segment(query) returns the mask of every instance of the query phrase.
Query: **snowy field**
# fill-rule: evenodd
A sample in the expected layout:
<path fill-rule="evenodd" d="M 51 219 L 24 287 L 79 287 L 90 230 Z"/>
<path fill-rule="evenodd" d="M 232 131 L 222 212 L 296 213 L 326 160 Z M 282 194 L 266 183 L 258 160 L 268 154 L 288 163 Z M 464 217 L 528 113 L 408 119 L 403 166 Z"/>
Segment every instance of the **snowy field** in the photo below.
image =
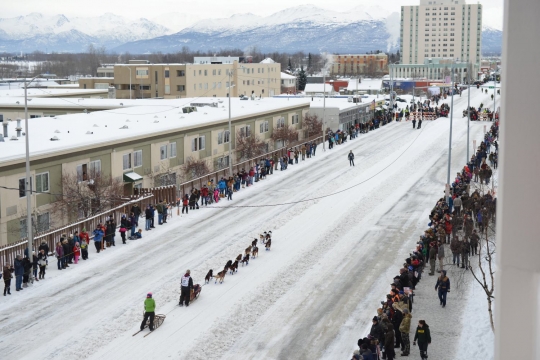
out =
<path fill-rule="evenodd" d="M 117 246 L 99 254 L 90 249 L 90 259 L 63 271 L 56 270 L 55 259 L 51 257 L 46 279 L 21 292 L 0 299 L 0 353 L 3 359 L 222 359 L 350 359 L 358 338 L 366 335 L 377 307 L 388 291 L 391 280 L 426 226 L 428 213 L 443 190 L 446 178 L 449 118 L 423 122 L 421 130 L 413 130 L 410 122 L 393 123 L 326 152 L 319 146 L 315 157 L 270 176 L 253 187 L 234 194 L 232 202 L 222 201 L 214 208 L 195 210 L 184 216 L 173 216 L 168 223 L 144 234 L 144 238 L 123 246 L 117 235 Z M 203 285 L 201 296 L 187 308 L 178 308 L 180 278 L 189 267 L 195 283 L 203 283 L 208 269 L 221 270 L 227 261 L 236 258 L 261 232 L 273 231 L 272 251 L 267 252 L 260 246 L 260 256 L 233 276 L 227 275 L 223 284 Z M 429 311 L 446 326 L 441 328 L 426 318 L 432 329 L 433 342 L 429 352 L 431 359 L 456 359 L 463 305 L 451 298 L 459 295 L 452 292 L 446 310 L 434 305 Z M 466 120 L 461 114 L 468 104 L 465 92 L 455 99 L 452 175 L 466 163 Z M 156 313 L 168 316 L 163 325 L 148 337 L 142 338 L 146 331 L 133 337 L 142 320 L 143 302 L 147 292 L 153 292 L 157 306 Z M 438 305 L 432 277 L 419 285 L 415 311 L 422 312 L 421 303 Z M 471 105 L 489 104 L 490 96 L 472 88 Z M 471 139 L 482 139 L 485 122 L 471 122 Z M 356 167 L 349 167 L 347 155 L 350 149 L 354 151 Z M 410 358 L 418 358 L 418 349 L 413 348 Z M 413 312 L 413 325 L 420 318 Z"/>

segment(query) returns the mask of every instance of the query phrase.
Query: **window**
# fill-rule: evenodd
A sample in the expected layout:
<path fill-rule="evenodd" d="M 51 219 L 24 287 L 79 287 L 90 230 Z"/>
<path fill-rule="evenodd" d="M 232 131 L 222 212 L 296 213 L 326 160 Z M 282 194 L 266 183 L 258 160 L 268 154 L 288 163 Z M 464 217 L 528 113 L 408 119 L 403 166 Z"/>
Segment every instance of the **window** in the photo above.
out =
<path fill-rule="evenodd" d="M 123 157 L 123 170 L 127 170 L 132 168 L 131 163 L 131 153 L 127 154 L 124 154 Z"/>
<path fill-rule="evenodd" d="M 136 76 L 148 76 L 148 71 L 147 69 L 145 70 L 136 70 Z"/>
<path fill-rule="evenodd" d="M 37 232 L 42 232 L 48 230 L 50 227 L 50 217 L 49 212 L 44 212 L 46 213 L 38 214 L 37 217 L 37 224 L 36 228 Z"/>
<path fill-rule="evenodd" d="M 170 94 L 170 85 L 165 85 L 164 89 L 165 93 L 166 94 Z"/>
<path fill-rule="evenodd" d="M 240 135 L 243 137 L 249 137 L 251 134 L 250 125 L 247 125 L 241 128 L 240 129 Z"/>
<path fill-rule="evenodd" d="M 21 178 L 23 179 L 19 179 L 19 197 L 21 198 L 26 197 L 26 178 Z M 32 177 L 30 177 L 30 191 L 32 191 Z"/>
<path fill-rule="evenodd" d="M 36 174 L 36 192 L 40 193 L 43 192 L 48 192 L 49 190 L 49 172 L 44 173 Z"/>
<path fill-rule="evenodd" d="M 260 133 L 265 133 L 269 131 L 269 122 L 267 121 L 263 121 L 260 125 Z"/>
<path fill-rule="evenodd" d="M 169 70 L 165 70 L 164 72 L 164 76 L 165 78 L 169 78 L 170 72 Z"/>
<path fill-rule="evenodd" d="M 212 76 L 213 74 L 215 77 L 216 73 L 216 71 L 215 68 L 212 72 Z"/>
<path fill-rule="evenodd" d="M 277 128 L 281 128 L 285 126 L 285 119 L 282 117 L 278 119 L 277 124 Z"/>
<path fill-rule="evenodd" d="M 182 92 L 186 91 L 185 90 L 185 85 L 177 85 L 177 91 Z"/>
<path fill-rule="evenodd" d="M 185 75 L 185 71 L 183 70 L 177 70 L 177 77 L 184 77 Z"/>
<path fill-rule="evenodd" d="M 227 167 L 228 165 L 229 167 L 229 156 L 223 156 L 225 157 L 221 157 L 216 160 L 216 168 L 218 169 L 222 169 Z"/>
<path fill-rule="evenodd" d="M 207 76 L 207 70 L 204 70 L 204 76 Z"/>
<path fill-rule="evenodd" d="M 142 150 L 138 150 L 133 153 L 133 167 L 141 167 L 142 165 Z"/>
<path fill-rule="evenodd" d="M 205 136 L 200 136 L 198 137 L 193 139 L 192 142 L 192 151 L 197 151 L 204 150 L 205 148 Z"/>
<path fill-rule="evenodd" d="M 160 160 L 168 159 L 167 158 L 167 145 L 162 145 L 160 148 Z"/>
<path fill-rule="evenodd" d="M 227 130 L 218 133 L 218 144 L 229 143 L 230 135 L 229 131 Z"/>
<path fill-rule="evenodd" d="M 217 84 L 217 88 L 220 89 L 221 89 L 221 82 L 218 82 Z"/>
<path fill-rule="evenodd" d="M 177 155 L 177 151 L 176 144 L 177 146 L 176 142 L 174 142 L 169 144 L 169 157 L 171 158 L 175 158 Z"/>
<path fill-rule="evenodd" d="M 202 70 L 199 70 L 199 76 L 203 75 L 202 74 Z"/>
<path fill-rule="evenodd" d="M 101 171 L 101 161 L 99 160 L 95 160 L 97 161 L 92 161 L 88 164 L 90 176 L 92 178 L 96 176 L 100 175 Z"/>
<path fill-rule="evenodd" d="M 294 124 L 298 124 L 299 122 L 299 115 L 293 115 L 292 118 L 292 122 L 293 126 Z"/>
<path fill-rule="evenodd" d="M 155 84 L 158 84 L 158 71 L 155 71 Z"/>

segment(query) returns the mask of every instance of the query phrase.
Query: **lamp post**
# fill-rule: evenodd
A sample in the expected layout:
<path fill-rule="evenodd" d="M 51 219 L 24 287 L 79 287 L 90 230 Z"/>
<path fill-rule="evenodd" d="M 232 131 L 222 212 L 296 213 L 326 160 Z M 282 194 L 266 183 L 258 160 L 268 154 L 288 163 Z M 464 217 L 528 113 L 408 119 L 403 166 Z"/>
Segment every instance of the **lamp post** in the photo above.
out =
<path fill-rule="evenodd" d="M 28 114 L 28 110 L 27 87 L 32 81 L 38 77 L 37 75 L 28 82 L 25 82 L 24 90 L 25 102 L 25 153 L 26 151 L 25 157 L 26 177 L 25 192 L 27 203 L 27 218 L 26 220 L 28 244 L 28 257 L 30 261 L 32 261 L 33 243 L 32 220 L 32 201 L 31 197 L 32 193 L 31 185 L 30 165 L 29 154 L 29 131 Z M 33 272 L 30 272 L 29 279 L 32 280 L 33 276 Z"/>
<path fill-rule="evenodd" d="M 446 199 L 447 203 L 449 203 L 450 189 L 450 181 L 451 161 L 451 157 L 452 135 L 453 113 L 454 84 L 454 63 L 453 61 L 451 66 L 452 78 L 452 96 L 451 100 L 450 123 L 449 141 L 448 160 L 447 182 L 446 187 Z"/>
<path fill-rule="evenodd" d="M 467 76 L 468 82 L 467 80 L 468 86 L 468 102 L 467 115 L 468 119 L 467 124 L 467 155 L 466 162 L 467 164 L 470 158 L 469 150 L 470 144 L 469 146 L 470 136 L 470 67 L 468 62 L 467 67 Z"/>
<path fill-rule="evenodd" d="M 232 138 L 231 133 L 232 135 L 231 112 L 231 97 L 232 83 L 231 79 L 232 75 L 232 70 L 229 70 L 229 85 L 228 89 L 229 113 L 228 125 L 229 137 L 229 147 L 228 145 L 229 151 L 229 176 L 232 176 L 232 159 L 231 144 Z"/>

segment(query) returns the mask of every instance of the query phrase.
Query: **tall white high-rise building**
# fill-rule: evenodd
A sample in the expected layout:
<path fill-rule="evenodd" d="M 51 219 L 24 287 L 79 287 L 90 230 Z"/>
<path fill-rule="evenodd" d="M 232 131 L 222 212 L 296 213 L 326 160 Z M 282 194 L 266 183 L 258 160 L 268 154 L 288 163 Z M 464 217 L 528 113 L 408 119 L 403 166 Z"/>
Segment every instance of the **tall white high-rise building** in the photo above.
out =
<path fill-rule="evenodd" d="M 465 0 L 420 0 L 420 6 L 401 6 L 401 43 L 400 48 L 401 64 L 425 64 L 425 59 L 438 58 L 454 59 L 458 62 L 470 63 L 474 69 L 478 69 L 481 58 L 482 12 L 482 4 L 467 4 Z"/>

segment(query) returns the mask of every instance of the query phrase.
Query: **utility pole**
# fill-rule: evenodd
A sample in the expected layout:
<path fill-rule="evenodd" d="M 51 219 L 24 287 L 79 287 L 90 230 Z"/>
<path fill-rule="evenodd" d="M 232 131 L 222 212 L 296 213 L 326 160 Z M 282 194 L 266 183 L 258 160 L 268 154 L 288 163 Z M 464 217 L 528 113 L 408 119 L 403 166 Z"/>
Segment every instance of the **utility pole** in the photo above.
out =
<path fill-rule="evenodd" d="M 232 128 L 231 121 L 231 97 L 232 81 L 231 83 L 232 70 L 229 70 L 229 90 L 228 95 L 229 99 L 229 117 L 228 122 L 229 140 L 229 144 L 228 149 L 229 147 L 229 176 L 233 176 L 232 167 L 232 154 L 231 149 L 232 133 L 231 126 Z"/>
<path fill-rule="evenodd" d="M 469 149 L 470 147 L 469 143 L 470 139 L 470 88 L 470 71 L 469 62 L 468 64 L 467 74 L 468 84 L 468 106 L 467 111 L 468 115 L 467 128 L 467 154 L 466 163 L 468 163 L 470 158 Z"/>
<path fill-rule="evenodd" d="M 326 58 L 325 61 L 325 65 L 323 68 L 323 126 L 323 151 L 326 151 L 325 146 L 325 125 L 324 127 L 325 121 L 325 101 L 326 97 L 325 90 L 325 82 L 326 76 L 325 78 L 326 72 Z"/>
<path fill-rule="evenodd" d="M 32 191 L 31 187 L 32 185 L 30 171 L 29 148 L 29 128 L 28 117 L 27 94 L 27 88 L 30 83 L 35 79 L 35 77 L 29 82 L 25 82 L 24 92 L 25 98 L 25 140 L 26 152 L 25 156 L 26 176 L 26 182 L 25 191 L 27 203 L 27 220 L 26 218 L 27 226 L 28 252 L 28 257 L 31 263 L 33 261 L 32 255 L 33 249 L 33 243 L 32 220 Z M 30 272 L 29 279 L 32 283 L 33 272 Z"/>
<path fill-rule="evenodd" d="M 452 93 L 450 113 L 450 126 L 449 139 L 448 162 L 447 180 L 446 189 L 446 202 L 449 203 L 450 191 L 450 182 L 451 160 L 451 154 L 452 138 L 453 110 L 454 86 L 454 64 L 453 62 L 451 67 L 452 75 Z"/>

